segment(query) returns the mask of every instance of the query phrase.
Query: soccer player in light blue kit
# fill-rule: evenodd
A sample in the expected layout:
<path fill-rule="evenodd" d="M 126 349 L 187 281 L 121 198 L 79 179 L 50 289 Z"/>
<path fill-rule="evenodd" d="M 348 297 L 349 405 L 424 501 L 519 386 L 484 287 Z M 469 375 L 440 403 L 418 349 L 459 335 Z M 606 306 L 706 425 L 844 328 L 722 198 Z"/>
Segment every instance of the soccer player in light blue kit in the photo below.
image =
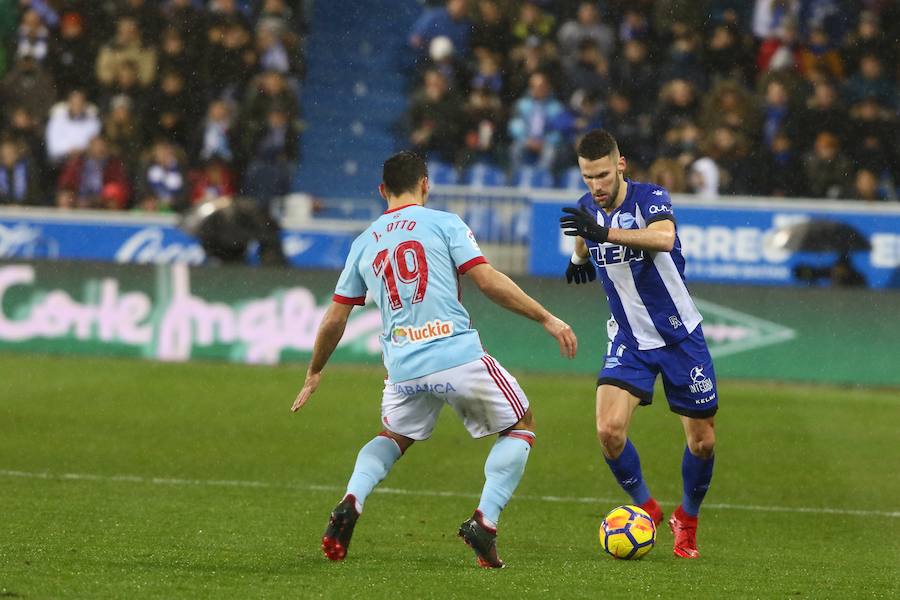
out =
<path fill-rule="evenodd" d="M 299 411 L 319 385 L 322 370 L 340 340 L 352 308 L 364 304 L 368 293 L 380 308 L 383 326 L 381 343 L 387 372 L 382 401 L 382 431 L 360 450 L 345 496 L 332 512 L 321 545 L 330 560 L 343 560 L 366 498 L 413 442 L 429 439 L 442 406 L 451 405 L 473 437 L 499 435 L 484 465 L 485 483 L 476 512 L 459 527 L 458 535 L 474 550 L 478 565 L 487 568 L 504 567 L 496 551 L 496 529 L 499 516 L 521 479 L 535 437 L 532 411 L 518 383 L 497 361 L 483 350 L 477 331 L 471 328 L 468 314 L 460 301 L 459 275 L 466 274 L 488 298 L 503 307 L 540 323 L 558 342 L 562 355 L 573 358 L 578 344 L 571 328 L 526 294 L 513 281 L 487 263 L 468 227 L 454 214 L 425 208 L 429 187 L 425 161 L 411 152 L 400 152 L 385 161 L 380 192 L 389 208 L 353 242 L 330 306 L 320 325 L 304 384 L 291 409 Z"/>
<path fill-rule="evenodd" d="M 579 236 L 566 275 L 568 282 L 583 283 L 596 277 L 595 266 L 599 271 L 613 318 L 608 323 L 610 345 L 597 382 L 596 405 L 596 430 L 608 465 L 622 488 L 660 524 L 664 514 L 644 482 L 638 453 L 626 434 L 636 406 L 651 404 L 656 376 L 661 373 L 670 410 L 680 415 L 687 442 L 682 461 L 683 497 L 668 523 L 674 534 L 674 555 L 685 558 L 697 558 L 696 530 L 698 513 L 712 477 L 715 444 L 714 417 L 719 403 L 713 364 L 700 324 L 702 319 L 684 284 L 684 263 L 669 194 L 663 187 L 624 179 L 625 158 L 621 156 L 615 139 L 605 130 L 593 130 L 584 136 L 577 147 L 579 168 L 590 192 L 581 197 L 576 208 L 565 208 L 560 223 L 566 235 Z"/>

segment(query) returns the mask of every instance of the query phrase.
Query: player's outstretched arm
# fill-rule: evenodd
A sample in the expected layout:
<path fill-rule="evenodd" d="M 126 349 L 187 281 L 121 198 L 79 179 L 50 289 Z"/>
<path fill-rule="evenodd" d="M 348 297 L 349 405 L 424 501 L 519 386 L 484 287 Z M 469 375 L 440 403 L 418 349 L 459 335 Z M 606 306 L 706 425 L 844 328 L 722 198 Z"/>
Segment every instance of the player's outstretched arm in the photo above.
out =
<path fill-rule="evenodd" d="M 470 276 L 481 291 L 491 300 L 502 307 L 540 323 L 548 333 L 556 339 L 559 344 L 561 354 L 569 358 L 574 358 L 577 350 L 577 339 L 570 326 L 549 312 L 542 305 L 527 294 L 514 282 L 506 275 L 496 270 L 490 264 L 484 263 L 467 270 L 466 275 Z"/>
<path fill-rule="evenodd" d="M 627 229 L 609 228 L 608 242 L 638 250 L 645 250 L 661 252 L 668 252 L 673 249 L 675 240 L 675 223 L 671 220 L 666 219 L 652 222 L 644 229 Z"/>
<path fill-rule="evenodd" d="M 344 332 L 353 305 L 334 302 L 326 312 L 320 325 L 315 339 L 312 357 L 308 367 L 305 381 L 292 406 L 290 411 L 295 412 L 302 408 L 319 385 L 321 373 L 340 340 Z"/>

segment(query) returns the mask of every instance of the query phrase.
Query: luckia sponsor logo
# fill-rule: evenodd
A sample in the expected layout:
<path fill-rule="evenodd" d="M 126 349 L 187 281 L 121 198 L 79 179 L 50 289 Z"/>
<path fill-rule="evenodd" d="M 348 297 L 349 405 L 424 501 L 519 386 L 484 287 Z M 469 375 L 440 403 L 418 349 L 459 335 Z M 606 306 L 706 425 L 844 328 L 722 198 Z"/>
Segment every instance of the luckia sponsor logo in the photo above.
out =
<path fill-rule="evenodd" d="M 453 334 L 453 323 L 449 321 L 444 321 L 436 319 L 421 326 L 398 326 L 393 329 L 391 335 L 391 341 L 396 346 L 403 346 L 409 344 L 415 344 L 425 342 L 434 339 L 448 337 Z"/>

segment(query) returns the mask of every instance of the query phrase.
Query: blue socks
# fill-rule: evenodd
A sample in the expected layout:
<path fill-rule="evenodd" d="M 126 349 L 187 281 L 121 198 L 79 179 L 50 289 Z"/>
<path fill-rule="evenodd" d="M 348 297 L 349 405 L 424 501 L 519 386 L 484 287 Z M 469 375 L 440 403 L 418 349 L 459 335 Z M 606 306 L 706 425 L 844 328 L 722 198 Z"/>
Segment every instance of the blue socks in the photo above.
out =
<path fill-rule="evenodd" d="M 495 528 L 501 512 L 510 499 L 524 472 L 534 437 L 533 432 L 522 430 L 515 430 L 510 433 L 499 437 L 488 455 L 484 469 L 486 480 L 478 507 L 484 517 L 485 525 Z"/>
<path fill-rule="evenodd" d="M 685 513 L 691 516 L 696 516 L 699 512 L 701 504 L 709 487 L 712 475 L 715 456 L 706 459 L 693 455 L 686 446 L 684 453 L 682 465 L 683 491 L 682 507 Z"/>
<path fill-rule="evenodd" d="M 640 460 L 637 451 L 628 438 L 622 452 L 617 459 L 609 459 L 604 457 L 613 474 L 620 485 L 632 499 L 635 504 L 640 505 L 652 498 L 642 475 Z"/>
<path fill-rule="evenodd" d="M 385 478 L 393 465 L 401 455 L 400 448 L 394 440 L 385 436 L 379 435 L 365 445 L 359 452 L 353 473 L 348 483 L 346 494 L 352 494 L 356 499 L 356 510 L 361 513 L 365 500 L 379 482 Z"/>

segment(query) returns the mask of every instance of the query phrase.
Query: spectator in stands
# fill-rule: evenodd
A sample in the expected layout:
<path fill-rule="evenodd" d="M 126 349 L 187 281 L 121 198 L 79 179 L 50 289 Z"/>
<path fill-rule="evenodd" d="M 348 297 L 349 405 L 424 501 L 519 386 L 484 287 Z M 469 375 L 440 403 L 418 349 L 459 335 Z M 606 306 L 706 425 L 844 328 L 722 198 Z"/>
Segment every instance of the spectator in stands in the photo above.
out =
<path fill-rule="evenodd" d="M 451 91 L 458 94 L 464 93 L 468 88 L 467 82 L 470 78 L 466 64 L 457 56 L 451 40 L 445 36 L 439 36 L 432 39 L 428 53 L 428 59 L 423 65 L 423 72 L 429 70 L 437 70 L 443 75 Z M 490 63 L 489 54 L 481 53 L 478 65 L 486 69 Z M 499 78 L 499 69 L 496 69 L 492 77 Z M 491 77 L 490 73 L 486 74 Z"/>
<path fill-rule="evenodd" d="M 47 124 L 46 133 L 46 144 L 48 156 L 51 164 L 60 164 L 71 155 L 86 149 L 90 141 L 100 133 L 101 127 L 97 107 L 88 101 L 83 91 L 78 88 L 70 92 L 66 101 L 57 103 L 50 111 L 50 118 Z"/>
<path fill-rule="evenodd" d="M 289 194 L 292 175 L 299 156 L 299 131 L 295 121 L 291 120 L 289 112 L 276 106 L 269 108 L 262 127 L 249 131 L 249 143 L 246 153 L 249 158 L 249 162 L 243 181 L 242 190 L 245 195 L 253 198 L 260 209 L 267 215 L 274 200 Z"/>
<path fill-rule="evenodd" d="M 41 178 L 26 150 L 14 139 L 9 137 L 5 137 L 0 140 L 0 206 L 7 205 L 37 205 L 44 204 L 44 194 L 41 188 Z"/>
<path fill-rule="evenodd" d="M 477 60 L 475 70 L 469 83 L 470 90 L 482 90 L 495 95 L 500 96 L 504 90 L 504 84 L 503 75 L 501 69 L 501 61 L 497 54 L 485 48 L 482 51 L 477 53 Z"/>
<path fill-rule="evenodd" d="M 583 42 L 590 41 L 604 57 L 610 57 L 615 47 L 615 33 L 611 26 L 603 22 L 596 2 L 581 2 L 578 7 L 576 18 L 565 21 L 560 28 L 557 36 L 559 47 L 563 62 L 574 57 L 582 47 Z"/>
<path fill-rule="evenodd" d="M 605 127 L 616 139 L 623 155 L 629 158 L 629 163 L 649 164 L 655 152 L 655 144 L 649 119 L 643 117 L 634 111 L 629 97 L 621 91 L 613 90 L 608 97 L 605 123 Z"/>
<path fill-rule="evenodd" d="M 763 160 L 761 172 L 763 176 L 761 194 L 781 197 L 804 196 L 809 195 L 805 179 L 804 171 L 799 157 L 799 153 L 790 137 L 784 131 L 780 131 L 775 134 L 770 147 L 763 152 Z"/>
<path fill-rule="evenodd" d="M 649 172 L 649 182 L 665 187 L 671 193 L 685 193 L 688 191 L 685 170 L 678 161 L 670 158 L 659 158 L 650 165 Z"/>
<path fill-rule="evenodd" d="M 835 199 L 846 198 L 851 192 L 850 184 L 854 173 L 850 159 L 842 152 L 838 138 L 830 132 L 823 132 L 817 135 L 812 151 L 803 158 L 803 166 L 808 185 L 810 197 Z"/>
<path fill-rule="evenodd" d="M 644 39 L 636 38 L 624 42 L 621 53 L 613 62 L 611 76 L 617 90 L 629 97 L 635 110 L 639 113 L 650 113 L 654 110 L 659 88 L 658 73 L 657 68 L 649 61 L 647 44 Z"/>
<path fill-rule="evenodd" d="M 567 84 L 563 91 L 565 98 L 571 98 L 572 94 L 576 92 L 586 93 L 599 98 L 603 98 L 611 85 L 609 62 L 592 40 L 585 40 L 577 53 L 570 62 L 564 64 L 564 70 Z"/>
<path fill-rule="evenodd" d="M 474 24 L 470 38 L 471 47 L 476 54 L 479 48 L 484 48 L 502 57 L 507 56 L 513 44 L 511 26 L 506 16 L 501 10 L 496 0 L 478 0 L 478 19 Z"/>
<path fill-rule="evenodd" d="M 120 16 L 116 24 L 116 32 L 114 38 L 100 48 L 96 63 L 96 76 L 99 83 L 106 86 L 111 85 L 120 64 L 126 61 L 134 62 L 137 66 L 139 79 L 142 85 L 148 86 L 154 81 L 156 74 L 157 53 L 154 47 L 145 46 L 142 40 L 138 22 L 133 16 Z"/>
<path fill-rule="evenodd" d="M 556 24 L 555 18 L 550 14 L 544 11 L 535 0 L 524 0 L 519 9 L 518 17 L 512 22 L 512 31 L 514 43 L 519 45 L 524 44 L 532 37 L 542 43 L 552 40 Z"/>
<path fill-rule="evenodd" d="M 690 120 L 683 120 L 667 131 L 660 144 L 658 156 L 676 160 L 685 170 L 701 156 L 700 147 L 702 132 L 695 122 Z"/>
<path fill-rule="evenodd" d="M 495 164 L 505 161 L 506 157 L 502 153 L 502 144 L 505 140 L 505 128 L 506 124 L 505 111 L 500 97 L 488 87 L 473 87 L 463 108 L 463 130 L 464 150 L 462 160 L 464 165 L 480 162 Z"/>
<path fill-rule="evenodd" d="M 257 23 L 266 20 L 275 20 L 281 23 L 285 29 L 299 34 L 302 28 L 300 19 L 302 7 L 298 7 L 296 11 L 288 4 L 287 0 L 261 0 L 253 3 L 256 7 L 255 14 Z"/>
<path fill-rule="evenodd" d="M 880 175 L 884 174 L 890 176 L 891 172 L 897 172 L 899 150 L 897 146 L 898 130 L 896 117 L 892 112 L 879 104 L 876 97 L 870 96 L 851 108 L 849 126 L 849 145 L 854 162 L 859 166 L 873 171 Z"/>
<path fill-rule="evenodd" d="M 233 133 L 233 118 L 231 105 L 225 101 L 218 99 L 211 102 L 208 106 L 206 116 L 197 133 L 194 154 L 202 162 L 217 158 L 229 163 L 236 159 L 237 155 Z"/>
<path fill-rule="evenodd" d="M 703 200 L 716 200 L 719 196 L 720 174 L 718 166 L 711 157 L 704 156 L 698 159 L 691 164 L 689 168 L 688 179 L 688 189 Z"/>
<path fill-rule="evenodd" d="M 264 126 L 269 112 L 276 107 L 287 112 L 292 121 L 298 120 L 299 101 L 295 91 L 291 89 L 283 75 L 276 71 L 263 71 L 250 82 L 240 110 L 241 119 L 244 125 L 251 131 L 257 131 Z"/>
<path fill-rule="evenodd" d="M 39 117 L 42 121 L 46 119 L 51 108 L 55 104 L 56 92 L 56 86 L 52 78 L 44 68 L 31 57 L 24 57 L 17 60 L 11 70 L 5 75 L 0 83 L 0 99 L 2 99 L 2 109 L 9 111 L 18 106 L 28 106 L 35 116 Z"/>
<path fill-rule="evenodd" d="M 221 16 L 217 19 L 212 19 L 207 30 L 208 45 L 204 53 L 203 67 L 208 94 L 212 97 L 227 97 L 236 101 L 241 97 L 248 77 L 254 72 L 257 57 L 253 47 L 253 39 L 251 33 L 244 25 L 242 19 L 227 19 Z"/>
<path fill-rule="evenodd" d="M 263 70 L 268 70 L 280 72 L 288 78 L 296 78 L 302 71 L 301 57 L 296 36 L 289 30 L 284 22 L 276 18 L 267 18 L 261 20 L 255 28 L 256 52 L 258 56 L 258 66 Z"/>
<path fill-rule="evenodd" d="M 802 148 L 809 149 L 820 132 L 828 131 L 836 135 L 842 143 L 847 143 L 849 134 L 848 125 L 848 114 L 846 108 L 842 106 L 835 86 L 829 81 L 822 81 L 813 87 L 812 95 L 808 98 L 805 110 L 796 115 L 796 125 L 797 137 Z"/>
<path fill-rule="evenodd" d="M 186 53 L 190 60 L 195 60 L 202 55 L 207 39 L 205 33 L 207 29 L 207 15 L 204 10 L 195 6 L 193 0 L 167 0 L 162 6 L 162 13 L 169 26 L 178 30 L 186 48 Z M 167 45 L 164 38 L 163 46 Z M 191 73 L 195 71 L 187 71 Z"/>
<path fill-rule="evenodd" d="M 444 6 L 426 10 L 414 24 L 408 38 L 408 43 L 420 56 L 424 56 L 428 49 L 432 39 L 438 36 L 446 36 L 452 41 L 454 46 L 461 56 L 468 57 L 473 26 L 467 15 L 468 5 L 467 0 L 447 0 Z"/>
<path fill-rule="evenodd" d="M 873 201 L 880 201 L 886 198 L 879 188 L 879 180 L 877 176 L 872 170 L 862 168 L 856 171 L 854 181 L 853 198 L 858 200 Z"/>
<path fill-rule="evenodd" d="M 122 209 L 127 207 L 130 195 L 129 175 L 122 160 L 111 153 L 107 141 L 99 135 L 91 140 L 85 152 L 72 155 L 62 167 L 57 188 L 57 205 L 64 208 Z"/>
<path fill-rule="evenodd" d="M 897 99 L 898 93 L 896 85 L 884 72 L 882 61 L 876 54 L 865 54 L 860 59 L 858 69 L 846 83 L 843 91 L 847 102 L 851 106 L 868 97 L 875 97 L 881 105 L 892 109 L 898 107 Z"/>
<path fill-rule="evenodd" d="M 652 34 L 650 24 L 645 13 L 635 7 L 626 8 L 620 23 L 618 30 L 619 42 L 623 44 L 628 41 L 638 39 L 649 40 Z"/>
<path fill-rule="evenodd" d="M 193 179 L 191 190 L 190 199 L 192 205 L 222 197 L 233 197 L 237 193 L 236 178 L 235 174 L 226 161 L 214 156 L 205 162 L 202 169 Z"/>
<path fill-rule="evenodd" d="M 777 35 L 787 21 L 796 22 L 800 11 L 800 0 L 756 0 L 753 17 L 753 32 L 758 40 L 765 40 Z"/>
<path fill-rule="evenodd" d="M 187 207 L 188 188 L 185 172 L 185 158 L 181 149 L 166 139 L 161 139 L 154 144 L 141 172 L 137 187 L 137 208 L 149 212 L 162 212 L 181 211 Z"/>
<path fill-rule="evenodd" d="M 840 54 L 828 36 L 828 32 L 823 27 L 816 27 L 810 32 L 808 42 L 799 50 L 798 63 L 800 71 L 806 78 L 814 68 L 821 68 L 830 78 L 842 79 L 844 75 L 844 66 Z"/>
<path fill-rule="evenodd" d="M 527 94 L 531 77 L 537 73 L 544 73 L 550 80 L 551 86 L 555 88 L 563 83 L 560 76 L 560 80 L 554 79 L 553 74 L 561 74 L 561 66 L 556 58 L 554 46 L 550 43 L 545 43 L 535 36 L 528 39 L 524 45 L 519 47 L 511 53 L 512 59 L 512 66 L 504 98 L 507 103 L 512 104 L 523 95 Z"/>
<path fill-rule="evenodd" d="M 164 19 L 160 9 L 158 0 L 120 0 L 119 7 L 116 11 L 116 17 L 128 16 L 134 18 L 142 35 L 146 41 L 154 41 L 159 39 L 163 28 Z"/>
<path fill-rule="evenodd" d="M 697 116 L 699 105 L 696 96 L 695 88 L 691 82 L 681 79 L 676 79 L 665 84 L 660 92 L 659 101 L 654 117 L 653 126 L 654 135 L 658 138 L 663 138 L 666 132 L 677 125 L 686 122 L 694 122 Z"/>
<path fill-rule="evenodd" d="M 663 85 L 670 81 L 679 80 L 688 82 L 697 90 L 704 90 L 707 86 L 707 69 L 703 64 L 699 53 L 701 46 L 701 41 L 699 35 L 689 29 L 675 37 L 668 50 L 668 55 L 659 70 L 659 82 Z"/>
<path fill-rule="evenodd" d="M 4 124 L 3 134 L 16 142 L 21 151 L 28 157 L 42 183 L 48 174 L 47 155 L 45 140 L 45 133 L 41 123 L 27 107 L 23 105 L 14 107 L 8 114 L 8 123 Z"/>
<path fill-rule="evenodd" d="M 112 153 L 121 158 L 128 173 L 133 174 L 138 172 L 140 158 L 144 142 L 144 132 L 140 115 L 135 113 L 132 100 L 127 96 L 116 96 L 111 99 L 108 112 L 103 118 L 103 135 L 107 139 Z"/>
<path fill-rule="evenodd" d="M 718 189 L 719 193 L 734 195 L 748 195 L 756 192 L 758 183 L 761 176 L 753 167 L 754 163 L 749 158 L 749 146 L 747 140 L 740 134 L 723 124 L 708 132 L 700 147 L 703 154 L 714 161 L 719 171 L 719 182 Z"/>
<path fill-rule="evenodd" d="M 184 78 L 178 71 L 169 71 L 161 74 L 158 86 L 151 93 L 144 112 L 144 118 L 148 137 L 155 139 L 163 137 L 184 148 L 190 141 L 196 127 L 194 119 L 198 116 L 194 98 L 185 93 L 185 85 Z"/>
<path fill-rule="evenodd" d="M 432 159 L 437 159 L 447 163 L 453 163 L 461 144 L 460 126 L 462 122 L 461 104 L 456 95 L 450 92 L 445 76 L 435 70 L 428 70 L 425 75 L 424 83 L 421 90 L 414 96 L 409 113 L 410 129 L 409 140 L 414 150 Z"/>
<path fill-rule="evenodd" d="M 198 75 L 201 71 L 201 64 L 196 53 L 190 50 L 183 33 L 177 26 L 170 25 L 162 32 L 158 58 L 158 69 L 160 73 L 175 71 L 181 74 L 185 80 L 187 93 L 197 96 L 203 95 L 202 85 L 203 81 Z"/>
<path fill-rule="evenodd" d="M 753 96 L 743 87 L 733 80 L 723 80 L 713 86 L 704 98 L 698 123 L 704 130 L 711 131 L 720 126 L 726 126 L 738 132 L 748 140 L 755 140 L 760 130 L 760 115 Z"/>
<path fill-rule="evenodd" d="M 881 57 L 885 64 L 890 65 L 895 64 L 898 57 L 897 52 L 883 29 L 878 15 L 869 9 L 860 13 L 856 30 L 849 35 L 841 50 L 843 63 L 847 69 L 854 70 L 858 67 L 863 56 L 872 55 Z"/>
<path fill-rule="evenodd" d="M 17 35 L 15 58 L 29 57 L 39 64 L 45 64 L 49 55 L 50 43 L 50 31 L 45 25 L 39 13 L 33 9 L 26 9 L 23 13 Z"/>
<path fill-rule="evenodd" d="M 90 78 L 85 78 L 83 69 L 87 66 L 95 63 L 96 50 L 87 34 L 82 13 L 75 11 L 68 11 L 61 16 L 59 34 L 48 62 L 55 82 L 57 94 L 66 94 L 74 88 L 82 87 L 91 92 L 96 91 Z"/>
<path fill-rule="evenodd" d="M 110 103 L 113 97 L 124 96 L 129 98 L 136 112 L 142 115 L 147 102 L 146 91 L 139 78 L 138 67 L 133 61 L 125 60 L 116 64 L 114 77 L 110 84 L 102 87 L 98 105 L 102 113 L 108 112 L 110 108 Z"/>
<path fill-rule="evenodd" d="M 550 170 L 554 165 L 561 138 L 560 132 L 553 128 L 553 123 L 564 111 L 564 107 L 554 95 L 549 78 L 544 72 L 533 73 L 529 81 L 529 92 L 515 103 L 508 128 L 511 139 L 510 158 L 511 167 L 514 172 L 524 164 L 535 164 L 541 168 Z"/>
<path fill-rule="evenodd" d="M 752 80 L 752 52 L 745 44 L 740 32 L 734 24 L 720 23 L 714 27 L 706 40 L 704 64 L 708 67 L 710 76 L 713 84 L 725 80 L 732 80 L 745 86 Z"/>
<path fill-rule="evenodd" d="M 791 106 L 789 93 L 786 85 L 781 79 L 771 78 L 765 86 L 765 94 L 762 109 L 762 127 L 761 136 L 764 146 L 771 149 L 774 137 L 780 131 L 786 130 L 793 134 L 791 123 L 796 123 Z"/>
<path fill-rule="evenodd" d="M 775 71 L 799 71 L 801 46 L 796 22 L 791 19 L 784 19 L 782 25 L 769 36 L 762 41 L 757 52 L 757 68 L 758 72 Z"/>

